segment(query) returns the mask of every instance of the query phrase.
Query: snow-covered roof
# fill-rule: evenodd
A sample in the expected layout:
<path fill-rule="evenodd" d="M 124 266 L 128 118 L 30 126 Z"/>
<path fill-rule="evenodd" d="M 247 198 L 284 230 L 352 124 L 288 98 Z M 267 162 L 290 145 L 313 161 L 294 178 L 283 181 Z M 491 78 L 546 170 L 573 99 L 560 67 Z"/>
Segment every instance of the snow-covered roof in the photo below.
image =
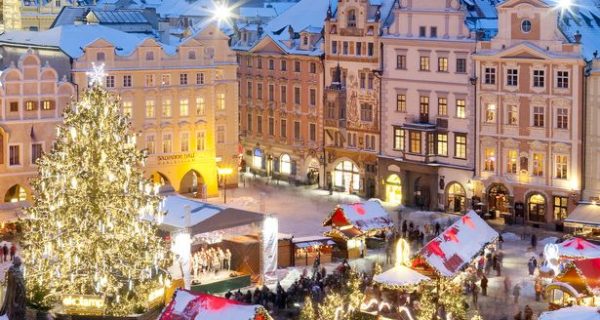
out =
<path fill-rule="evenodd" d="M 265 28 L 265 32 L 272 33 L 272 34 L 287 27 L 291 26 L 296 33 L 309 26 L 318 26 L 323 27 L 328 7 L 330 2 L 321 0 L 302 0 L 291 7 L 269 22 Z M 334 11 L 338 1 L 331 1 L 332 10 Z M 287 37 L 287 32 L 282 32 L 282 36 Z"/>
<path fill-rule="evenodd" d="M 600 246 L 597 245 L 580 238 L 576 237 L 557 244 L 560 257 L 580 258 L 600 258 Z"/>
<path fill-rule="evenodd" d="M 564 222 L 566 226 L 570 227 L 574 227 L 589 226 L 600 227 L 600 205 L 589 203 L 580 203 L 569 215 Z"/>
<path fill-rule="evenodd" d="M 591 59 L 595 50 L 600 50 L 600 0 L 578 0 L 572 2 L 574 3 L 569 10 L 564 10 L 559 19 L 559 27 L 567 39 L 571 42 L 575 42 L 575 34 L 581 34 L 582 54 L 587 59 Z M 544 0 L 549 6 L 556 7 L 558 0 Z"/>
<path fill-rule="evenodd" d="M 186 290 L 178 289 L 175 294 L 173 299 L 160 315 L 160 320 L 176 320 L 185 318 L 191 320 L 214 320 L 237 319 L 256 319 L 257 312 L 262 315 L 262 319 L 267 320 L 272 319 L 261 305 L 248 305 L 221 297 L 214 296 L 206 294 L 193 292 Z"/>
<path fill-rule="evenodd" d="M 430 278 L 408 267 L 400 265 L 401 266 L 396 266 L 384 272 L 373 277 L 373 281 L 387 287 L 398 287 L 411 286 L 416 285 L 422 282 L 431 280 Z"/>
<path fill-rule="evenodd" d="M 600 313 L 598 307 L 576 306 L 572 307 L 564 308 L 553 311 L 543 312 L 538 319 L 541 320 L 600 320 Z"/>
<path fill-rule="evenodd" d="M 156 8 L 157 13 L 162 17 L 181 17 L 185 16 L 192 17 L 205 17 L 212 16 L 215 9 L 215 1 L 209 0 L 199 0 L 195 1 L 181 0 L 163 0 L 161 4 Z"/>
<path fill-rule="evenodd" d="M 438 236 L 434 238 L 422 248 L 414 262 L 418 264 L 422 258 L 427 264 L 434 269 L 442 276 L 447 277 L 453 277 L 476 257 L 486 245 L 498 238 L 498 233 L 493 229 L 480 217 L 472 210 L 459 219 Z"/>
<path fill-rule="evenodd" d="M 366 232 L 379 230 L 393 226 L 392 220 L 387 212 L 378 201 L 367 201 L 360 203 L 338 205 L 333 211 L 325 220 L 323 224 L 325 226 L 330 226 L 339 227 L 348 225 L 352 225 L 362 232 Z"/>

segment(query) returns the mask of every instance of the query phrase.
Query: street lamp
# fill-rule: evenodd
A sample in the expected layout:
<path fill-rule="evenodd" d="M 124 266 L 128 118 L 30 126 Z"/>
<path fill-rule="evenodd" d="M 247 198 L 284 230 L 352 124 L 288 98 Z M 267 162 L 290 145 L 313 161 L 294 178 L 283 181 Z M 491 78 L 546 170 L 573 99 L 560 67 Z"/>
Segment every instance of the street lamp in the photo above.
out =
<path fill-rule="evenodd" d="M 227 180 L 227 176 L 231 175 L 233 171 L 231 168 L 218 168 L 218 173 L 221 178 L 223 182 L 224 199 L 224 203 L 226 203 L 226 196 Z"/>

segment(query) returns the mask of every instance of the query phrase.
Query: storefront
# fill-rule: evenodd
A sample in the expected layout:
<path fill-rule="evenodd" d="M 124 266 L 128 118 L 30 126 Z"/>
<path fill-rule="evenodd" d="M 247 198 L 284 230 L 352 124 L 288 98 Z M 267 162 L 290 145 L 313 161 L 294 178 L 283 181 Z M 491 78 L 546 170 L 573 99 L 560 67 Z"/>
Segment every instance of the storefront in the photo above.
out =
<path fill-rule="evenodd" d="M 294 245 L 294 266 L 312 266 L 317 258 L 319 258 L 321 263 L 330 263 L 332 260 L 332 255 L 333 245 L 336 243 L 329 237 L 300 237 L 291 239 Z"/>
<path fill-rule="evenodd" d="M 528 220 L 535 222 L 546 222 L 545 214 L 546 216 L 546 199 L 542 194 L 538 193 L 531 193 L 527 198 Z"/>
<path fill-rule="evenodd" d="M 253 151 L 252 156 L 252 167 L 256 169 L 265 169 L 265 160 L 263 151 L 259 148 L 255 148 Z"/>
<path fill-rule="evenodd" d="M 353 162 L 348 160 L 344 160 L 339 162 L 335 167 L 333 174 L 333 183 L 334 189 L 338 191 L 351 193 L 355 193 L 360 191 L 360 174 L 358 166 Z"/>
<path fill-rule="evenodd" d="M 573 234 L 587 238 L 594 239 L 600 239 L 600 206 L 596 203 L 579 203 L 573 211 L 564 221 L 565 227 L 571 228 Z"/>
<path fill-rule="evenodd" d="M 446 197 L 447 200 L 446 205 L 446 211 L 454 213 L 462 213 L 466 211 L 466 194 L 465 190 L 462 185 L 456 182 L 452 182 L 447 186 Z"/>
<path fill-rule="evenodd" d="M 402 185 L 400 177 L 396 174 L 390 174 L 386 180 L 385 188 L 386 188 L 385 198 L 387 202 L 398 205 L 402 203 Z"/>
<path fill-rule="evenodd" d="M 508 188 L 502 184 L 498 183 L 494 183 L 488 188 L 487 203 L 489 210 L 495 211 L 499 213 L 505 213 L 509 212 L 510 208 L 510 203 L 509 199 L 510 195 Z"/>

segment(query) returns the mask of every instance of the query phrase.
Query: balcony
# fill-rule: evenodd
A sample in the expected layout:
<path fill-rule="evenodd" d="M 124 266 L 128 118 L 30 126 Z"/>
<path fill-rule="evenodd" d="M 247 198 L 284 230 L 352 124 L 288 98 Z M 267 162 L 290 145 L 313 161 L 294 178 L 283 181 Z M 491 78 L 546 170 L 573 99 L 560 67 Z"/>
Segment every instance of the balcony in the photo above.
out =
<path fill-rule="evenodd" d="M 419 123 L 429 123 L 429 114 L 427 113 L 420 113 L 419 116 Z"/>

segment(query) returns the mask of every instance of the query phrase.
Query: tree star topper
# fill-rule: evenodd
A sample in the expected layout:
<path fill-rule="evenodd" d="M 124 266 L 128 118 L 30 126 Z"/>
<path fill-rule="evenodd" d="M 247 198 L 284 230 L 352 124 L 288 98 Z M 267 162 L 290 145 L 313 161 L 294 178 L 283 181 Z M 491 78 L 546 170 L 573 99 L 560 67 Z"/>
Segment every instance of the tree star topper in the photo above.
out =
<path fill-rule="evenodd" d="M 97 66 L 93 61 L 92 63 L 92 71 L 90 72 L 86 72 L 86 74 L 89 78 L 89 85 L 92 86 L 96 84 L 101 86 L 102 84 L 103 86 L 104 79 L 106 75 L 104 68 L 105 68 L 105 64 L 103 63 Z"/>

